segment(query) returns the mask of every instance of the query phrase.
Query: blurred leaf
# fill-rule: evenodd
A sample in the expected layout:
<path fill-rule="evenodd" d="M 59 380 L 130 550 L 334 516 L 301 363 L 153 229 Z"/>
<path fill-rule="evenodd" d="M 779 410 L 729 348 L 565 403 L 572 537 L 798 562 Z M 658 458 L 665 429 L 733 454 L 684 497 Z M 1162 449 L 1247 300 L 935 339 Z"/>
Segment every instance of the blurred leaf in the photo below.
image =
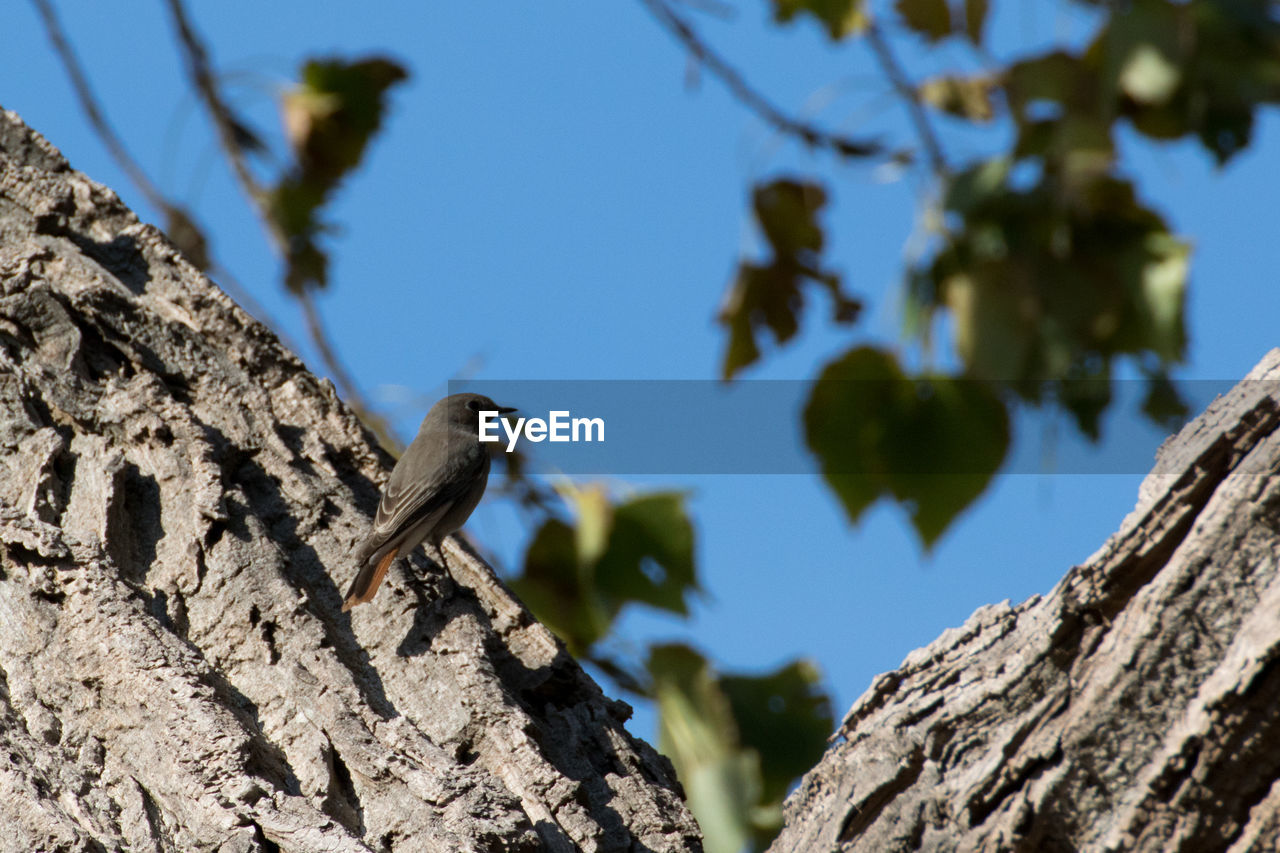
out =
<path fill-rule="evenodd" d="M 559 519 L 552 518 L 545 522 L 535 534 L 526 551 L 522 574 L 511 581 L 511 587 L 536 617 L 564 641 L 571 654 L 581 658 L 587 654 L 591 646 L 608 632 L 617 611 L 599 596 L 589 575 L 585 576 L 577 561 L 576 540 L 574 529 Z"/>
<path fill-rule="evenodd" d="M 310 60 L 304 65 L 300 84 L 284 96 L 283 107 L 285 127 L 302 172 L 310 182 L 331 187 L 359 163 L 369 140 L 379 127 L 386 108 L 385 93 L 393 85 L 407 78 L 407 72 L 397 63 L 380 56 L 356 61 L 336 59 Z"/>
<path fill-rule="evenodd" d="M 795 661 L 769 674 L 758 676 L 724 675 L 721 684 L 730 701 L 742 743 L 760 753 L 763 778 L 762 799 L 766 802 L 782 802 L 792 781 L 813 767 L 821 757 L 827 746 L 827 737 L 835 727 L 830 700 L 821 688 L 821 677 L 815 665 L 807 661 Z"/>
<path fill-rule="evenodd" d="M 1007 87 L 1011 100 L 1020 111 L 1027 112 L 1040 102 L 1054 103 L 1073 110 L 1092 114 L 1096 112 L 1101 100 L 1101 86 L 1096 72 L 1080 58 L 1063 51 L 1056 51 L 1014 62 L 1007 70 Z"/>
<path fill-rule="evenodd" d="M 622 603 L 639 602 L 667 611 L 687 615 L 687 597 L 698 588 L 694 560 L 694 532 L 681 493 L 653 493 L 625 501 L 614 507 L 607 549 L 602 553 L 595 567 L 601 590 L 608 599 Z"/>
<path fill-rule="evenodd" d="M 824 235 L 815 217 L 827 201 L 825 192 L 819 185 L 783 179 L 757 187 L 753 195 L 754 213 L 763 233 L 777 256 L 792 256 L 802 253 L 818 253 L 823 249 Z"/>
<path fill-rule="evenodd" d="M 983 39 L 983 33 L 989 9 L 989 0 L 964 0 L 964 19 L 966 35 L 975 46 L 981 46 Z"/>
<path fill-rule="evenodd" d="M 1120 6 L 1109 5 L 1093 42 L 1079 55 L 1062 50 L 1012 63 L 1008 70 L 1006 93 L 1020 123 L 1020 147 L 1026 150 L 1044 142 L 1046 131 L 1061 128 L 1086 128 L 1093 138 L 1109 137 L 1116 119 L 1127 117 L 1138 131 L 1155 139 L 1174 139 L 1194 134 L 1221 165 L 1249 144 L 1257 107 L 1280 102 L 1280 25 L 1272 4 L 1234 0 L 1133 0 Z M 1040 138 L 1039 144 L 1025 138 L 1031 131 Z M 1045 103 L 1058 107 L 1046 114 Z"/>
<path fill-rule="evenodd" d="M 1189 265 L 1190 247 L 1167 233 L 1154 232 L 1147 237 L 1145 246 L 1148 256 L 1141 269 L 1141 291 L 1139 299 L 1139 311 L 1144 328 L 1142 334 L 1145 348 L 1152 350 L 1165 362 L 1181 361 L 1186 347 L 1185 314 L 1184 310 Z"/>
<path fill-rule="evenodd" d="M 951 12 L 945 0 L 896 0 L 895 7 L 907 26 L 930 41 L 938 41 L 952 32 Z"/>
<path fill-rule="evenodd" d="M 1007 191 L 1006 185 L 1011 165 L 1007 159 L 998 157 L 980 163 L 954 176 L 946 187 L 944 198 L 944 207 L 948 210 L 966 215 L 972 211 L 981 207 L 992 197 Z"/>
<path fill-rule="evenodd" d="M 328 256 L 311 237 L 295 237 L 289 244 L 286 255 L 285 283 L 288 291 L 299 294 L 304 288 L 313 287 L 323 288 L 327 286 Z"/>
<path fill-rule="evenodd" d="M 1077 429 L 1088 439 L 1095 442 L 1101 438 L 1101 417 L 1112 401 L 1112 388 L 1109 373 L 1099 365 L 1086 365 L 1078 368 L 1066 380 L 1049 383 L 1056 392 L 1058 401 L 1075 420 Z"/>
<path fill-rule="evenodd" d="M 823 474 L 853 522 L 878 498 L 888 496 L 904 504 L 925 546 L 931 546 L 955 517 L 983 492 L 1005 457 L 1009 442 L 1009 422 L 1005 405 L 987 382 L 930 375 L 908 379 L 890 354 L 869 347 L 855 348 L 825 367 L 814 386 L 804 413 L 807 444 L 819 459 Z"/>
<path fill-rule="evenodd" d="M 1170 431 L 1178 429 L 1185 423 L 1190 413 L 1190 408 L 1178 392 L 1176 387 L 1166 374 L 1159 373 L 1147 378 L 1147 391 L 1142 404 L 1142 411 L 1152 422 Z"/>
<path fill-rule="evenodd" d="M 951 310 L 955 325 L 956 350 L 963 360 L 970 375 L 986 378 L 1014 378 L 1016 366 L 1026 364 L 1035 338 L 1035 324 L 1039 317 L 1033 298 L 1029 299 L 1019 280 L 1001 284 L 988 277 L 973 277 L 957 273 L 940 282 L 945 303 Z"/>
<path fill-rule="evenodd" d="M 970 376 L 1000 380 L 1027 400 L 1039 402 L 1042 382 L 1082 379 L 1109 383 L 1111 361 L 1118 355 L 1155 356 L 1164 364 L 1179 362 L 1185 352 L 1184 303 L 1190 248 L 1170 233 L 1161 217 L 1138 203 L 1131 183 L 1093 168 L 1064 167 L 1049 160 L 1035 185 L 1023 189 L 1012 186 L 1008 161 L 996 158 L 956 175 L 943 199 L 951 227 L 945 243 L 929 264 L 912 271 L 912 293 L 926 312 L 943 306 L 953 312 L 957 350 Z M 1089 395 L 1069 408 L 1088 434 L 1097 434 L 1097 395 Z"/>
<path fill-rule="evenodd" d="M 840 40 L 851 34 L 858 33 L 865 29 L 868 19 L 865 4 L 866 0 L 773 0 L 775 21 L 788 22 L 801 13 L 809 14 L 822 23 L 833 40 Z"/>
<path fill-rule="evenodd" d="M 820 186 L 784 179 L 757 187 L 752 197 L 757 221 L 773 255 L 766 263 L 742 262 L 718 319 L 728 332 L 728 345 L 722 369 L 722 378 L 729 379 L 761 357 L 756 335 L 766 328 L 779 345 L 788 342 L 799 329 L 799 316 L 804 304 L 802 284 L 806 281 L 819 285 L 831 295 L 835 322 L 847 324 L 855 321 L 862 304 L 843 293 L 838 276 L 821 269 L 821 253 L 826 239 L 816 216 L 826 202 L 826 194 Z"/>
<path fill-rule="evenodd" d="M 728 327 L 729 339 L 722 371 L 722 378 L 730 379 L 742 369 L 754 363 L 761 355 L 756 339 L 757 329 L 767 328 L 779 344 L 790 340 L 798 329 L 798 314 L 803 305 L 798 270 L 779 264 L 764 266 L 743 262 L 719 319 L 721 324 Z"/>
<path fill-rule="evenodd" d="M 1162 104 L 1169 100 L 1182 78 L 1178 67 L 1152 44 L 1141 44 L 1127 57 L 1121 70 L 1119 80 L 1121 89 L 1133 99 L 1146 104 Z"/>
<path fill-rule="evenodd" d="M 557 489 L 573 505 L 577 522 L 575 529 L 576 560 L 579 565 L 590 566 L 598 562 L 608 546 L 610 531 L 613 525 L 613 509 L 605 489 L 599 484 L 580 487 L 570 483 Z"/>
<path fill-rule="evenodd" d="M 740 853 L 753 837 L 748 815 L 760 796 L 760 774 L 757 756 L 740 751 L 731 706 L 704 657 L 685 645 L 668 645 L 651 647 L 648 668 L 654 687 L 654 697 L 659 715 L 659 750 L 673 761 L 690 805 L 703 831 L 707 853 Z"/>
<path fill-rule="evenodd" d="M 706 849 L 711 853 L 739 853 L 746 849 L 763 849 L 780 829 L 782 799 L 793 780 L 816 762 L 826 747 L 826 738 L 833 726 L 829 699 L 818 687 L 818 675 L 810 663 L 794 662 L 764 676 L 718 676 L 699 653 L 681 644 L 652 647 L 648 665 L 659 713 L 659 749 L 673 760 L 691 807 L 703 830 Z"/>
<path fill-rule="evenodd" d="M 922 83 L 918 89 L 919 97 L 925 102 L 949 114 L 977 122 L 987 122 L 994 118 L 995 110 L 993 94 L 999 82 L 995 78 L 987 75 L 965 77 L 949 76 L 936 77 Z"/>
<path fill-rule="evenodd" d="M 359 164 L 368 142 L 379 127 L 385 110 L 385 92 L 408 75 L 398 64 L 379 57 L 352 62 L 334 59 L 308 61 L 303 67 L 301 83 L 283 97 L 282 108 L 286 131 L 295 153 L 295 163 L 268 194 L 267 211 L 286 245 L 286 286 L 296 293 L 307 287 L 326 287 L 328 259 L 318 240 L 327 229 L 319 213 L 346 174 Z"/>
<path fill-rule="evenodd" d="M 568 487 L 563 490 L 574 511 L 576 523 L 572 526 L 554 517 L 543 524 L 526 551 L 522 574 L 510 583 L 532 612 L 561 638 L 575 656 L 586 657 L 594 644 L 607 634 L 620 611 L 629 604 L 640 603 L 679 614 L 688 614 L 687 598 L 698 590 L 694 552 L 694 534 L 681 493 L 650 493 L 611 505 L 603 489 Z"/>
<path fill-rule="evenodd" d="M 1068 176 L 1101 174 L 1111 169 L 1115 160 L 1115 149 L 1108 124 L 1077 113 L 1066 113 L 1060 118 L 1038 121 L 1021 122 L 1014 153 L 1018 159 L 1035 158 L 1041 161 L 1045 170 Z"/>

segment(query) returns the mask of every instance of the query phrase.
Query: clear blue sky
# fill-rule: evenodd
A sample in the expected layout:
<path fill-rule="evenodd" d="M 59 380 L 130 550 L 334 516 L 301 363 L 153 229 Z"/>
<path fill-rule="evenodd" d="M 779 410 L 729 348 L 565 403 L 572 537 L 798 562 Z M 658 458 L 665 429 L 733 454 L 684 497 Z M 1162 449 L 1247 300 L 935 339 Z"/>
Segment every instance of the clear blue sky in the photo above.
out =
<path fill-rule="evenodd" d="M 333 241 L 333 287 L 320 301 L 346 361 L 369 391 L 402 388 L 432 401 L 460 371 L 482 379 L 708 379 L 716 376 L 724 342 L 714 317 L 739 251 L 757 245 L 747 214 L 750 182 L 784 172 L 832 177 L 831 261 L 872 308 L 857 329 L 863 340 L 898 342 L 898 287 L 916 209 L 918 181 L 812 157 L 768 131 L 706 75 L 691 87 L 687 57 L 636 3 L 591 2 L 378 4 L 246 3 L 191 4 L 235 103 L 276 134 L 273 96 L 307 55 L 385 52 L 407 63 L 413 79 L 395 93 L 388 127 L 331 212 L 343 228 Z M 639 612 L 624 620 L 629 637 L 687 639 L 736 670 L 771 667 L 797 655 L 814 658 L 828 677 L 839 716 L 879 673 L 985 604 L 1047 591 L 1071 565 L 1086 560 L 1133 506 L 1141 476 L 1119 474 L 1020 474 L 1003 478 L 926 556 L 896 506 L 879 506 L 853 528 L 816 475 L 668 477 L 647 482 L 692 489 L 701 573 L 709 593 L 689 624 Z M 1280 121 L 1265 112 L 1250 150 L 1221 172 L 1192 144 L 1157 146 L 1126 140 L 1126 161 L 1145 195 L 1195 246 L 1189 320 L 1193 346 L 1183 377 L 1233 381 L 1277 343 L 1280 255 Z M 214 238 L 213 250 L 297 342 L 306 340 L 298 313 L 280 293 L 277 263 L 215 152 L 208 127 L 189 94 L 162 4 L 106 4 L 78 0 L 57 6 L 114 124 L 167 192 L 193 205 Z M 780 104 L 851 132 L 874 127 L 910 139 L 895 105 L 861 48 L 835 50 L 808 24 L 780 31 L 766 25 L 766 4 L 750 1 L 730 23 L 703 18 L 704 34 Z M 5 8 L 6 51 L 0 52 L 0 99 L 63 150 L 75 167 L 117 190 L 145 218 L 156 218 L 90 134 L 29 4 L 14 1 Z M 809 378 L 850 339 L 825 324 L 825 305 L 814 299 L 813 321 L 800 340 L 748 374 L 754 378 Z M 998 22 L 997 36 L 1006 49 L 1081 36 L 1089 20 L 1067 4 L 1038 4 Z M 511 566 L 528 532 L 508 509 L 486 504 L 468 526 L 474 537 Z M 983 149 L 984 134 L 954 134 L 946 124 L 949 153 L 956 162 Z M 403 435 L 414 431 L 422 409 L 414 403 L 394 409 Z M 1020 436 L 1036 450 L 1051 430 L 1042 424 Z M 652 718 L 642 712 L 633 728 L 651 737 Z M 314 370 L 321 364 L 305 346 L 301 354 Z"/>

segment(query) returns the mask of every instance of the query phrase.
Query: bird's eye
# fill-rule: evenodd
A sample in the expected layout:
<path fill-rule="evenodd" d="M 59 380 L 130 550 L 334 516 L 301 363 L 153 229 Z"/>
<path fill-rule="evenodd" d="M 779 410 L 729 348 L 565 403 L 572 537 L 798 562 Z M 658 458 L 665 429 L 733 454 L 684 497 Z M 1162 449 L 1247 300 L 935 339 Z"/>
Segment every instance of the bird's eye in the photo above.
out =
<path fill-rule="evenodd" d="M 480 404 L 478 400 L 473 399 L 468 401 L 466 405 L 469 410 L 475 412 L 480 412 Z"/>

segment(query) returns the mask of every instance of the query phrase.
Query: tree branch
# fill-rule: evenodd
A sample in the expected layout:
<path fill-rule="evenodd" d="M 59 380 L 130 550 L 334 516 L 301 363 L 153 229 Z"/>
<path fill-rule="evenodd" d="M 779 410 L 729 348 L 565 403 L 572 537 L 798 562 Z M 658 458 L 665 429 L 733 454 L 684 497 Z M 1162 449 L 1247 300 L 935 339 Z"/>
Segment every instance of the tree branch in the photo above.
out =
<path fill-rule="evenodd" d="M 894 54 L 878 23 L 870 22 L 865 34 L 874 55 L 894 89 L 906 104 L 908 113 L 919 137 L 931 169 L 940 177 L 948 175 L 950 171 L 938 137 L 930 122 L 917 90 L 912 84 Z"/>
<path fill-rule="evenodd" d="M 266 215 L 262 189 L 248 167 L 246 154 L 236 131 L 238 123 L 233 119 L 231 111 L 222 98 L 211 70 L 207 52 L 195 31 L 180 0 L 166 0 L 183 48 L 193 85 L 208 110 L 217 130 L 222 149 L 227 156 L 241 186 L 260 213 L 279 249 L 283 250 L 284 238 Z"/>
<path fill-rule="evenodd" d="M 275 249 L 281 257 L 288 257 L 288 239 L 269 212 L 265 191 L 250 170 L 240 127 L 218 89 L 207 51 L 195 30 L 181 0 L 166 0 L 185 56 L 192 83 L 216 126 L 221 147 L 231 164 L 235 175 L 268 234 Z M 397 453 L 403 446 L 383 417 L 377 414 L 366 400 L 340 359 L 321 320 L 311 294 L 304 289 L 293 292 L 302 309 L 312 343 L 343 396 L 388 451 Z"/>
<path fill-rule="evenodd" d="M 66 37 L 51 2 L 47 0 L 31 0 L 42 20 L 47 34 L 69 78 L 77 98 L 90 124 L 113 159 L 130 180 L 154 207 L 167 214 L 174 207 L 157 188 L 127 150 L 122 141 L 111 126 L 100 107 L 77 56 Z"/>
<path fill-rule="evenodd" d="M 848 157 L 870 157 L 885 153 L 880 142 L 836 134 L 789 116 L 749 84 L 743 76 L 699 37 L 693 27 L 663 0 L 640 0 L 661 25 L 679 41 L 701 65 L 721 80 L 733 97 L 778 131 L 797 138 L 810 147 L 830 150 Z"/>
<path fill-rule="evenodd" d="M 292 349 L 297 350 L 282 326 L 228 270 L 204 252 L 204 237 L 187 213 L 160 190 L 130 153 L 106 117 L 105 111 L 88 81 L 88 77 L 49 0 L 32 0 L 56 53 L 66 72 L 78 101 L 91 127 L 116 164 L 151 205 L 168 220 L 169 235 L 188 255 L 190 260 L 215 275 L 224 289 L 229 291 L 235 300 L 261 321 L 272 328 L 280 339 Z M 172 231 L 174 223 L 188 223 L 197 236 L 194 241 L 185 241 Z"/>

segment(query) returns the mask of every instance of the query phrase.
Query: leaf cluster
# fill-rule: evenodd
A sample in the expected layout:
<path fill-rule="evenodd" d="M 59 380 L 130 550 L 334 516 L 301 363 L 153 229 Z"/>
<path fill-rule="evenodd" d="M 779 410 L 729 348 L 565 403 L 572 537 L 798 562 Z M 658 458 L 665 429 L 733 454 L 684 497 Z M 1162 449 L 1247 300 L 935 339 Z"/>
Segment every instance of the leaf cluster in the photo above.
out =
<path fill-rule="evenodd" d="M 294 156 L 294 162 L 267 195 L 268 214 L 286 243 L 286 286 L 295 293 L 309 287 L 324 288 L 327 284 L 328 256 L 319 243 L 319 236 L 328 229 L 319 213 L 345 177 L 360 164 L 368 142 L 379 129 L 386 109 L 386 92 L 408 76 L 400 64 L 380 56 L 353 61 L 334 58 L 309 60 L 303 67 L 300 81 L 283 99 L 282 108 L 286 130 Z"/>
<path fill-rule="evenodd" d="M 627 661 L 608 651 L 621 612 L 636 605 L 688 617 L 690 600 L 701 591 L 696 574 L 694 531 L 682 493 L 656 492 L 614 499 L 600 486 L 561 488 L 573 517 L 551 517 L 542 524 L 527 548 L 522 572 L 510 585 L 540 620 L 558 634 L 573 654 L 599 667 L 625 689 L 655 703 L 659 716 L 659 746 L 675 765 L 691 805 L 704 830 L 708 850 L 725 853 L 764 848 L 781 827 L 782 803 L 790 784 L 820 758 L 833 725 L 832 710 L 815 665 L 797 660 L 764 674 L 722 673 L 700 652 L 685 644 L 654 645 L 641 660 Z"/>
<path fill-rule="evenodd" d="M 881 496 L 903 503 L 922 541 L 929 546 L 990 482 L 1008 452 L 1012 409 L 1018 404 L 1062 409 L 1090 440 L 1101 437 L 1118 359 L 1128 359 L 1148 384 L 1142 412 L 1167 428 L 1186 415 L 1170 371 L 1187 356 L 1185 309 L 1192 251 L 1124 173 L 1115 137 L 1122 124 L 1153 141 L 1193 138 L 1221 165 L 1248 146 L 1257 109 L 1280 101 L 1280 26 L 1274 4 L 1241 0 L 1137 0 L 1122 4 L 1090 2 L 1098 27 L 1088 40 L 997 63 L 987 43 L 994 6 L 987 0 L 896 0 L 889 21 L 878 21 L 865 0 L 772 0 L 776 21 L 810 17 L 836 42 L 867 42 L 911 114 L 932 171 L 923 222 L 929 223 L 928 249 L 905 273 L 909 326 L 926 349 L 939 320 L 950 324 L 960 371 L 951 378 L 929 370 L 910 375 L 891 351 L 856 344 L 822 367 L 804 411 L 807 444 L 852 521 Z M 804 322 L 804 286 L 816 282 L 830 291 L 844 323 L 856 319 L 856 304 L 841 294 L 838 275 L 821 258 L 828 240 L 817 217 L 831 190 L 816 180 L 787 179 L 762 182 L 753 197 L 756 218 L 772 253 L 765 262 L 741 261 L 720 318 L 728 334 L 722 374 L 730 379 L 761 358 L 758 336 L 767 331 L 780 346 L 795 338 Z M 967 47 L 986 68 L 979 73 L 957 70 L 908 84 L 890 49 L 888 22 L 928 47 L 950 40 Z M 936 120 L 1007 126 L 1007 146 L 952 169 L 941 155 Z"/>

